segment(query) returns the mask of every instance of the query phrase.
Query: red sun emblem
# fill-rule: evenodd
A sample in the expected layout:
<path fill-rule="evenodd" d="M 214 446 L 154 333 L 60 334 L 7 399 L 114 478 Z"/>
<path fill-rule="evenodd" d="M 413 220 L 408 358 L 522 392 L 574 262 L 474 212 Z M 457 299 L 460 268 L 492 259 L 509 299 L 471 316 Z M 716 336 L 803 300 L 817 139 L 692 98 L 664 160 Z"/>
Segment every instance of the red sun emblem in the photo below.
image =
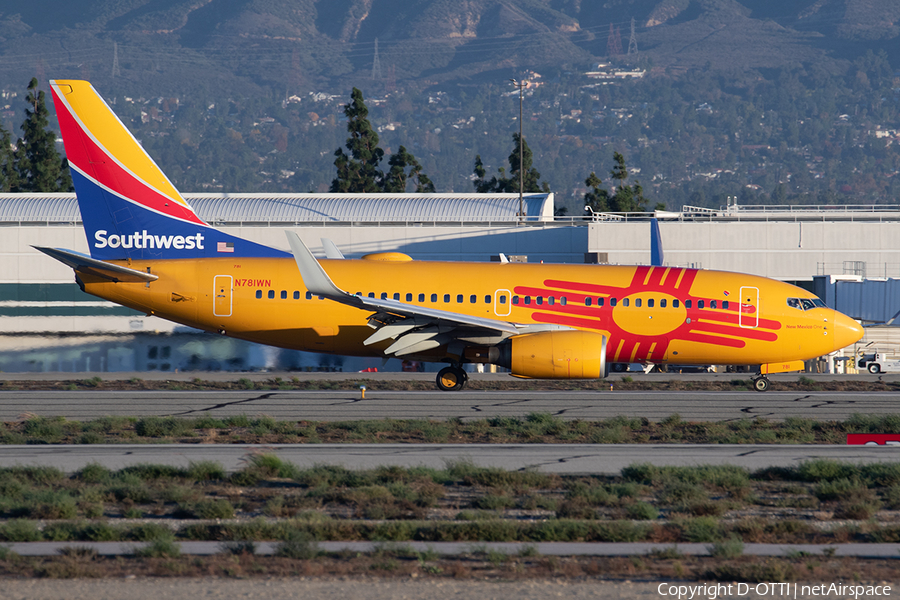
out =
<path fill-rule="evenodd" d="M 544 281 L 545 288 L 515 287 L 515 294 L 553 299 L 553 304 L 535 305 L 531 316 L 535 321 L 583 329 L 608 332 L 608 359 L 613 362 L 654 362 L 666 360 L 669 345 L 673 340 L 695 342 L 720 347 L 744 348 L 747 340 L 775 341 L 781 325 L 778 321 L 758 318 L 754 304 L 731 302 L 724 309 L 724 301 L 712 301 L 707 297 L 691 295 L 691 287 L 698 274 L 697 270 L 680 268 L 641 266 L 636 268 L 630 284 L 624 287 L 548 279 Z M 591 298 L 591 307 L 586 304 L 586 298 Z M 566 298 L 565 304 L 555 299 Z"/>

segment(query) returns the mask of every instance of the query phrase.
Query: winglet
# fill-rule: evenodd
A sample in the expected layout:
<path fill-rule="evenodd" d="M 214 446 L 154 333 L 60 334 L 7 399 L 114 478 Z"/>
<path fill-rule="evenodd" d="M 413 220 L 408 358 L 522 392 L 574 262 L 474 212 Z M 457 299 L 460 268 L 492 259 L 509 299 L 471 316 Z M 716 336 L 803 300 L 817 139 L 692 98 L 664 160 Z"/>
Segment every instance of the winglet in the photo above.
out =
<path fill-rule="evenodd" d="M 305 286 L 312 294 L 329 298 L 344 297 L 349 295 L 334 284 L 322 267 L 296 233 L 289 231 L 285 231 L 291 249 Z"/>
<path fill-rule="evenodd" d="M 664 255 L 658 221 L 655 217 L 650 220 L 651 230 L 651 234 L 650 238 L 651 244 L 651 266 L 663 266 L 664 262 Z"/>
<path fill-rule="evenodd" d="M 329 238 L 324 238 L 324 236 L 321 240 L 323 248 L 328 259 L 343 259 L 345 258 L 343 254 L 337 247 L 333 241 Z"/>

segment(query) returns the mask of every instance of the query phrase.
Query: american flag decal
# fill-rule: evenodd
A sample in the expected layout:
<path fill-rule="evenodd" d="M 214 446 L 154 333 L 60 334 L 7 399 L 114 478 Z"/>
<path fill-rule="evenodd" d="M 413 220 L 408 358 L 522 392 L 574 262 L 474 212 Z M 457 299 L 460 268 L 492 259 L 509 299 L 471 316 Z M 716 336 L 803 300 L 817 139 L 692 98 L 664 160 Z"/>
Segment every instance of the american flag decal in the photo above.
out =
<path fill-rule="evenodd" d="M 232 253 L 234 252 L 234 242 L 217 242 L 217 252 L 221 252 Z"/>

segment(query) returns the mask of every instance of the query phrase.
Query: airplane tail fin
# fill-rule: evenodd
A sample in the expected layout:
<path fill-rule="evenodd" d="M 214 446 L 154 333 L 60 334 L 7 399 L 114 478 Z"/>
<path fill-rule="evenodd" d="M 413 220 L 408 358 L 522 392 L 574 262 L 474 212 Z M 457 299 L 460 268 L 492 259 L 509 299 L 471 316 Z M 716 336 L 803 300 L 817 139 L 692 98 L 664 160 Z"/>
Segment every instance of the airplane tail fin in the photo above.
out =
<path fill-rule="evenodd" d="M 284 252 L 232 236 L 211 227 L 200 218 L 88 81 L 56 80 L 50 82 L 54 103 L 92 257 L 100 260 L 245 256 L 291 256 Z"/>

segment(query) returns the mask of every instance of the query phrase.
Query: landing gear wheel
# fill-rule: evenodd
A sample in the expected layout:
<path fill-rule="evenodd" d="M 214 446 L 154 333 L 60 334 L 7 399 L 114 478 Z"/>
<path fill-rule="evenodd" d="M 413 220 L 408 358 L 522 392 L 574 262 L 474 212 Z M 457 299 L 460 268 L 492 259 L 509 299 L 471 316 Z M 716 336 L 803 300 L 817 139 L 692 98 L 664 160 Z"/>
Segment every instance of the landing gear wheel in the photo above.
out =
<path fill-rule="evenodd" d="M 770 383 L 768 379 L 764 376 L 753 379 L 754 389 L 759 392 L 764 392 L 768 390 Z"/>
<path fill-rule="evenodd" d="M 877 374 L 881 372 L 880 365 L 877 363 L 870 363 L 867 368 L 869 372 L 873 374 Z"/>
<path fill-rule="evenodd" d="M 465 385 L 468 378 L 466 373 L 462 368 L 450 366 L 442 369 L 438 372 L 436 380 L 437 387 L 443 391 L 460 391 Z"/>

